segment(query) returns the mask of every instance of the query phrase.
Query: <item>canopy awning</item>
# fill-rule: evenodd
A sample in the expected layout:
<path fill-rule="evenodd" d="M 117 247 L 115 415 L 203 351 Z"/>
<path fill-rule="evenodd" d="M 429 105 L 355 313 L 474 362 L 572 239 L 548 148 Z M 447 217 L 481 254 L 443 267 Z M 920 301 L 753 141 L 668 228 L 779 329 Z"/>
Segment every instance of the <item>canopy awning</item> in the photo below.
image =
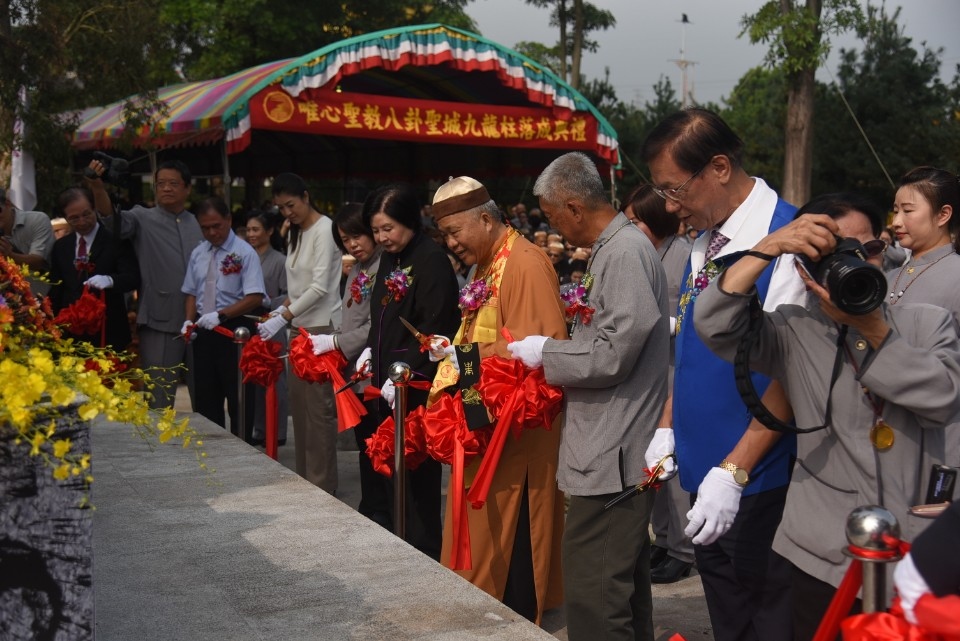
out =
<path fill-rule="evenodd" d="M 166 112 L 156 114 L 155 123 L 125 134 L 124 105 L 136 97 L 84 112 L 72 145 L 79 150 L 115 148 L 123 139 L 139 147 L 163 148 L 207 145 L 226 139 L 228 154 L 235 155 L 290 142 L 292 134 L 346 139 L 332 144 L 340 149 L 355 137 L 385 143 L 503 147 L 537 150 L 584 150 L 612 166 L 619 165 L 616 131 L 583 96 L 544 67 L 517 52 L 472 33 L 438 24 L 384 30 L 337 42 L 300 57 L 264 64 L 218 79 L 160 88 L 158 97 L 166 106 Z M 253 144 L 260 133 L 275 140 Z"/>

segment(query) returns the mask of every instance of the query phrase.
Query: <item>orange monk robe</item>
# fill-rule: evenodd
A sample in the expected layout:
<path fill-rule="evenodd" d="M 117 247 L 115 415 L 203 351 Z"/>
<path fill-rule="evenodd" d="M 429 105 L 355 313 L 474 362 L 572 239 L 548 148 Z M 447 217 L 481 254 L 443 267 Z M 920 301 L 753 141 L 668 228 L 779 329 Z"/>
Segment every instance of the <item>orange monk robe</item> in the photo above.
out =
<path fill-rule="evenodd" d="M 508 436 L 484 507 L 478 510 L 468 507 L 473 569 L 459 574 L 499 600 L 503 600 L 524 484 L 527 482 L 534 577 L 538 608 L 536 621 L 539 625 L 543 611 L 560 606 L 563 600 L 560 549 L 564 519 L 563 494 L 557 488 L 556 476 L 562 414 L 556 418 L 551 429 L 524 430 L 519 440 Z M 533 334 L 560 339 L 568 338 L 555 270 L 544 251 L 520 236 L 515 241 L 504 270 L 499 297 L 488 300 L 487 305 L 498 306 L 496 327 L 478 327 L 475 321 L 461 343 L 479 342 L 481 358 L 495 355 L 511 358 L 499 329 L 506 326 L 516 341 Z M 452 502 L 448 497 L 460 488 L 448 487 L 441 559 L 446 568 L 450 566 L 452 534 Z M 481 460 L 478 456 L 466 470 L 465 477 L 468 483 L 475 475 Z"/>

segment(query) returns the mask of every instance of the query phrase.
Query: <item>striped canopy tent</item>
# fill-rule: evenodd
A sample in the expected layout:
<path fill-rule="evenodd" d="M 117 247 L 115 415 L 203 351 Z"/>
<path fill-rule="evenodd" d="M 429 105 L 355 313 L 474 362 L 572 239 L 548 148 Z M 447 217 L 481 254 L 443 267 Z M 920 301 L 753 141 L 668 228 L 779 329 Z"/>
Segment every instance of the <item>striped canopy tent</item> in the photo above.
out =
<path fill-rule="evenodd" d="M 165 87 L 158 92 L 167 109 L 156 115 L 155 124 L 125 133 L 122 102 L 86 111 L 72 142 L 75 150 L 116 149 L 123 139 L 142 149 L 154 149 L 160 158 L 176 157 L 187 161 L 196 173 L 261 178 L 286 170 L 320 177 L 431 180 L 462 173 L 477 176 L 534 175 L 559 154 L 573 149 L 590 153 L 604 173 L 619 165 L 617 134 L 592 104 L 555 74 L 519 53 L 469 32 L 436 23 L 381 31 L 343 40 L 297 58 L 260 65 L 219 79 Z M 150 169 L 134 163 L 134 171 Z"/>

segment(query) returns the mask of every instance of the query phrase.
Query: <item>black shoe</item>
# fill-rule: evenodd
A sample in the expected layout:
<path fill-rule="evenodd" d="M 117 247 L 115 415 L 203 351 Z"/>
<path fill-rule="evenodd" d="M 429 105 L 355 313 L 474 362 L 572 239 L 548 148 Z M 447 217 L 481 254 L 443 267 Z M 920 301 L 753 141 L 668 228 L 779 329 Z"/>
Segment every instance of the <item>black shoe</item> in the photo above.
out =
<path fill-rule="evenodd" d="M 661 564 L 651 571 L 650 575 L 651 583 L 658 584 L 667 584 L 676 582 L 690 575 L 692 563 L 684 562 L 671 556 L 668 556 Z"/>
<path fill-rule="evenodd" d="M 265 445 L 265 441 L 264 438 L 252 437 L 247 440 L 247 443 L 253 446 L 257 446 L 261 447 Z"/>
<path fill-rule="evenodd" d="M 651 545 L 650 562 L 650 568 L 653 569 L 657 567 L 666 560 L 668 553 L 668 549 L 657 545 Z"/>

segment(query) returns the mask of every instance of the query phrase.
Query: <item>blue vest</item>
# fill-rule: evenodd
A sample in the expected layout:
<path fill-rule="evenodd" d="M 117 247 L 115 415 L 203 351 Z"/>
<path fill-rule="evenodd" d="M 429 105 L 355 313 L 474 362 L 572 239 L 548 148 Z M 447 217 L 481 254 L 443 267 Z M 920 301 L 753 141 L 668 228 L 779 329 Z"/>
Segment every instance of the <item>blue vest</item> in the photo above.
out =
<path fill-rule="evenodd" d="M 702 342 L 693 327 L 695 296 L 686 305 L 676 339 L 673 418 L 676 453 L 678 458 L 681 484 L 684 490 L 695 494 L 708 471 L 719 464 L 732 450 L 744 433 L 752 418 L 736 388 L 733 366 L 712 353 Z M 750 482 L 742 494 L 748 495 L 783 486 L 789 482 L 792 460 L 796 453 L 795 435 L 785 434 L 750 473 Z M 779 198 L 767 233 L 785 225 L 793 219 L 796 208 Z M 773 270 L 772 264 L 763 273 L 756 284 L 761 300 L 765 298 Z M 681 286 L 681 302 L 693 287 L 693 280 L 690 276 L 691 264 L 688 260 Z M 752 378 L 758 393 L 761 397 L 770 381 L 767 377 L 753 373 Z M 743 253 L 735 253 L 712 260 L 722 269 L 735 262 Z"/>

